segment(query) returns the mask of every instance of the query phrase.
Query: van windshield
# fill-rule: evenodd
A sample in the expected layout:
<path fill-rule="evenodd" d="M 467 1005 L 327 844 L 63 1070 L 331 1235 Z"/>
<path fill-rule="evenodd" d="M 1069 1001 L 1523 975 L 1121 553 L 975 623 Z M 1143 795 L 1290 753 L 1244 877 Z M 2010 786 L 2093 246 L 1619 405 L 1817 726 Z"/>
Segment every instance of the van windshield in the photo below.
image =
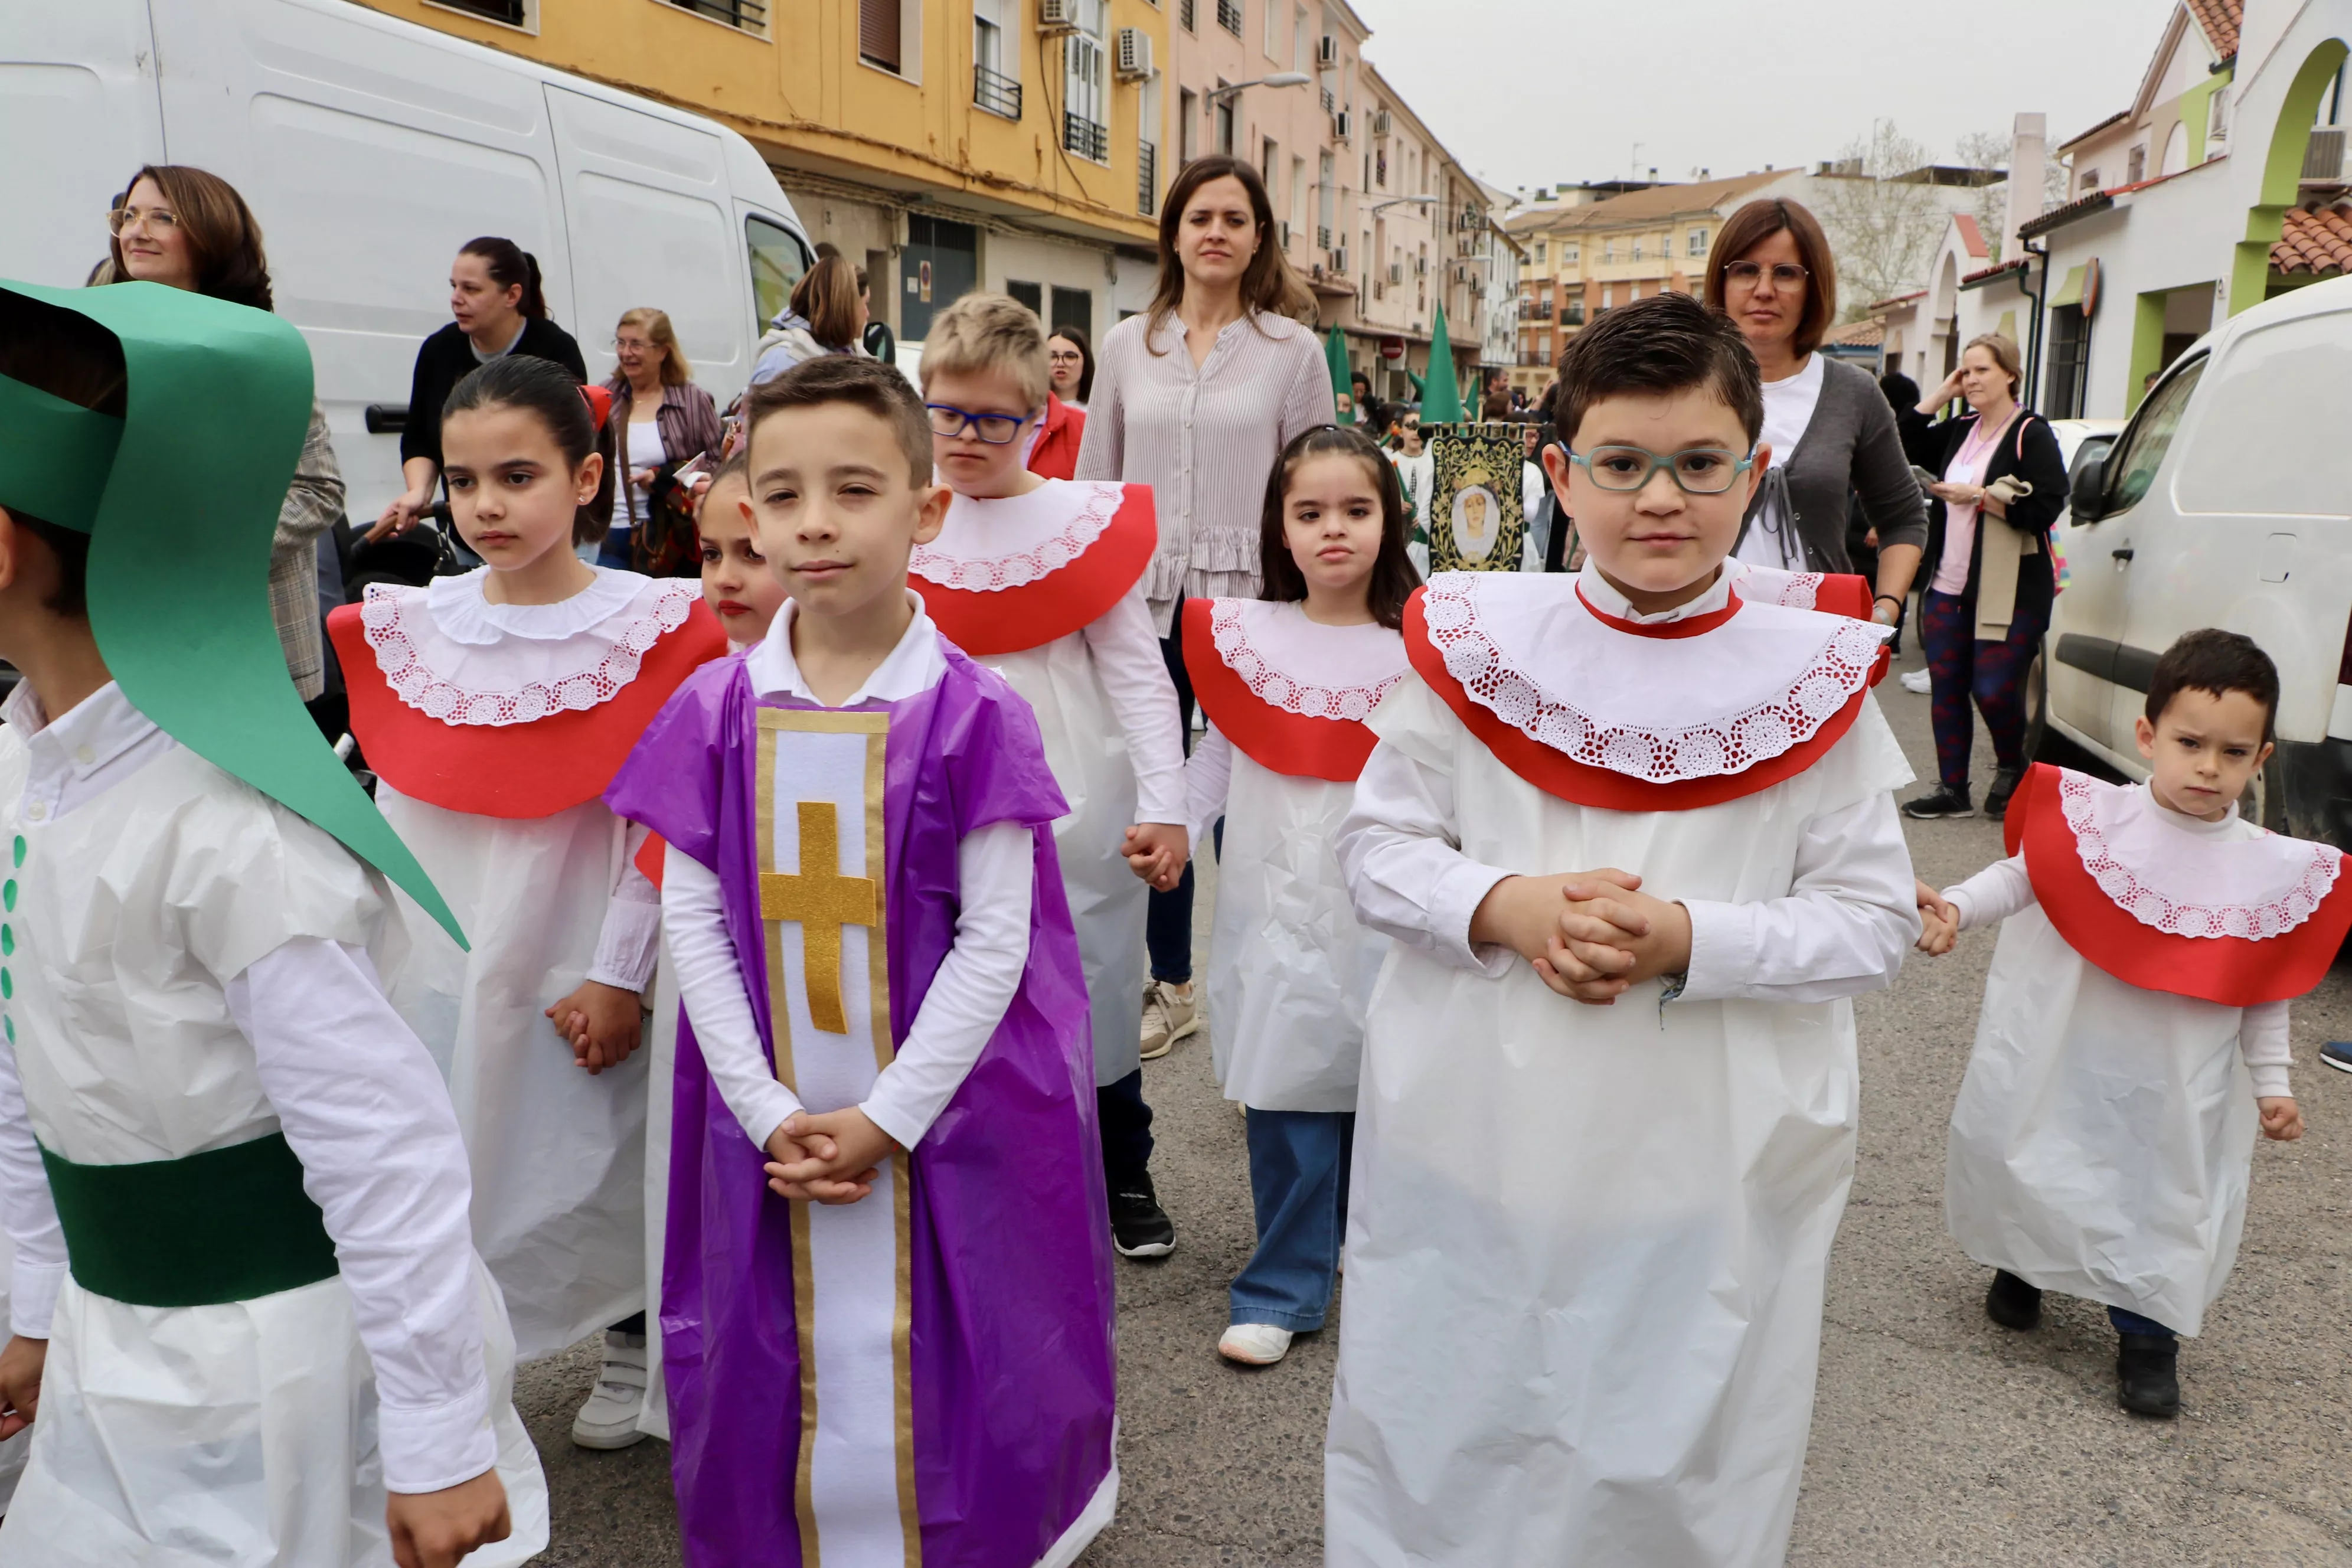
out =
<path fill-rule="evenodd" d="M 746 216 L 746 235 L 755 300 L 754 334 L 764 331 L 775 316 L 786 307 L 792 290 L 812 264 L 809 251 L 796 236 L 773 221 L 756 216 Z"/>
<path fill-rule="evenodd" d="M 2207 363 L 2201 356 L 2158 386 L 2118 442 L 2108 460 L 2105 482 L 2107 499 L 2104 510 L 2112 514 L 2135 505 L 2150 489 Z"/>

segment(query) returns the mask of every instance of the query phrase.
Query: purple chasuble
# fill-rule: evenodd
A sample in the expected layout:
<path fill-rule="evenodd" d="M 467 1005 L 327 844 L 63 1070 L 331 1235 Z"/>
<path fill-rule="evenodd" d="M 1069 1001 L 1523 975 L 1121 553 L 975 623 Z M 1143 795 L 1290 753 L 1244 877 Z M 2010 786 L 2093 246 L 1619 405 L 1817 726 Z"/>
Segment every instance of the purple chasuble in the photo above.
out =
<path fill-rule="evenodd" d="M 894 1044 L 903 1040 L 955 935 L 958 844 L 965 834 L 1000 821 L 1030 826 L 1036 844 L 1030 954 L 1021 988 L 970 1075 L 911 1154 L 911 1403 L 916 1512 L 925 1568 L 1031 1568 L 1076 1521 L 1111 1471 L 1114 1414 L 1113 1290 L 1095 1115 L 1087 995 L 1050 827 L 1067 809 L 1047 767 L 1034 717 L 1010 688 L 941 639 L 948 672 L 929 691 L 860 710 L 887 713 L 884 826 L 889 1022 Z M 794 1499 L 803 1422 L 789 1203 L 766 1189 L 764 1160 L 723 1100 L 683 1018 L 677 1049 L 667 1238 L 660 1312 L 684 1559 L 697 1568 L 805 1568 Z M 717 873 L 738 954 L 766 952 L 759 900 L 755 766 L 758 699 L 740 658 L 709 664 L 684 683 L 652 723 L 605 795 L 606 804 Z M 767 965 L 757 958 L 739 970 L 773 1063 Z"/>

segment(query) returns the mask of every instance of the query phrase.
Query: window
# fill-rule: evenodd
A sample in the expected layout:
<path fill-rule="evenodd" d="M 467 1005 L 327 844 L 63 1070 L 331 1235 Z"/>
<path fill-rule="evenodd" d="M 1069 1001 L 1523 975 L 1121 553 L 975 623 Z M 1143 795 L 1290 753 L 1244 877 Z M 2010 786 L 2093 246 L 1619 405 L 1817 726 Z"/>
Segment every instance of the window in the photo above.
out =
<path fill-rule="evenodd" d="M 1692 258 L 1705 257 L 1707 247 L 1707 232 L 1702 228 L 1692 228 L 1687 235 L 1687 255 Z"/>
<path fill-rule="evenodd" d="M 1289 226 L 1293 232 L 1303 234 L 1307 225 L 1307 198 L 1308 183 L 1305 159 L 1294 155 L 1290 162 L 1290 189 Z"/>
<path fill-rule="evenodd" d="M 2078 195 L 2089 195 L 2103 188 L 2100 183 L 2099 170 L 2095 166 L 2084 172 L 2081 177 L 2078 187 Z"/>
<path fill-rule="evenodd" d="M 1178 124 L 1179 141 L 1178 153 L 1180 164 L 1189 163 L 1199 154 L 1197 133 L 1198 95 L 1189 89 L 1181 89 L 1180 92 Z"/>
<path fill-rule="evenodd" d="M 796 236 L 772 221 L 754 216 L 746 217 L 746 240 L 755 299 L 754 333 L 764 332 L 768 323 L 787 306 L 791 291 L 813 263 L 809 253 Z"/>
<path fill-rule="evenodd" d="M 1043 319 L 1045 315 L 1045 298 L 1043 285 L 1034 281 L 1008 280 L 1005 285 L 1005 293 Z"/>
<path fill-rule="evenodd" d="M 896 74 L 901 73 L 902 49 L 902 13 L 900 0 L 859 0 L 859 58 L 864 62 Z"/>
<path fill-rule="evenodd" d="M 764 33 L 768 18 L 767 0 L 669 0 L 681 8 L 748 32 Z"/>
<path fill-rule="evenodd" d="M 2136 184 L 2141 182 L 2145 174 L 2147 157 L 2147 149 L 2145 145 L 2134 145 L 2127 153 L 2126 184 Z"/>
<path fill-rule="evenodd" d="M 1267 0 L 1265 6 L 1263 48 L 1265 56 L 1269 59 L 1277 61 L 1281 60 L 1284 42 L 1283 8 L 1278 0 Z"/>
<path fill-rule="evenodd" d="M 1600 310 L 1607 310 L 1614 308 L 1613 285 L 1603 284 L 1601 294 Z"/>
<path fill-rule="evenodd" d="M 1643 246 L 1642 237 L 1637 236 L 1632 239 L 1631 258 L 1637 262 L 1643 258 Z"/>
<path fill-rule="evenodd" d="M 530 0 L 431 0 L 446 8 L 517 27 L 536 31 L 536 19 L 531 14 Z"/>
<path fill-rule="evenodd" d="M 2054 418 L 2081 417 L 2084 405 L 2084 367 L 2087 347 L 2087 325 L 2078 304 L 2053 308 L 2050 315 L 2051 328 L 2049 367 L 2048 416 Z"/>
<path fill-rule="evenodd" d="M 1262 142 L 1260 164 L 1260 174 L 1267 191 L 1269 205 L 1274 205 L 1280 188 L 1278 177 L 1281 166 L 1277 142 L 1272 137 L 1265 137 Z"/>
<path fill-rule="evenodd" d="M 1163 81 L 1156 70 L 1140 87 L 1138 115 L 1139 161 L 1138 184 L 1138 214 L 1151 217 L 1158 213 L 1160 162 L 1157 136 L 1162 121 Z"/>
<path fill-rule="evenodd" d="M 1534 262 L 1540 264 L 1545 262 L 1547 258 L 1547 243 L 1538 239 L 1534 247 Z"/>
<path fill-rule="evenodd" d="M 973 105 L 988 111 L 1016 121 L 1022 114 L 1021 86 L 1017 79 L 1017 50 L 1006 50 L 1003 11 L 1008 0 L 974 0 L 974 66 Z"/>
<path fill-rule="evenodd" d="M 1177 20 L 1181 27 L 1188 31 L 1197 31 L 1195 0 L 1178 0 Z"/>
<path fill-rule="evenodd" d="M 1570 242 L 1563 246 L 1561 253 L 1561 260 L 1563 264 L 1574 264 L 1578 262 L 1580 247 L 1577 243 Z"/>
<path fill-rule="evenodd" d="M 1236 95 L 1228 93 L 1212 100 L 1213 129 L 1213 146 L 1217 153 L 1228 155 L 1234 154 L 1234 142 Z"/>
<path fill-rule="evenodd" d="M 1302 5 L 1294 10 L 1293 56 L 1291 64 L 1294 69 L 1304 71 L 1310 69 L 1313 58 L 1313 50 L 1307 11 Z"/>
<path fill-rule="evenodd" d="M 1238 0 L 1216 0 L 1216 9 L 1218 25 L 1235 37 L 1243 37 L 1244 22 L 1243 7 Z"/>
<path fill-rule="evenodd" d="M 1333 246 L 1333 232 L 1336 226 L 1336 164 L 1333 153 L 1328 148 L 1318 153 L 1318 247 L 1328 250 Z"/>
<path fill-rule="evenodd" d="M 2201 356 L 2160 384 L 2143 405 L 2111 453 L 2105 471 L 2103 511 L 2111 514 L 2126 510 L 2145 496 L 2152 485 L 2207 363 Z"/>
<path fill-rule="evenodd" d="M 1101 0 L 1080 0 L 1076 8 L 1077 28 L 1065 37 L 1064 149 L 1096 163 L 1108 162 L 1108 96 L 1106 91 L 1107 55 L 1103 38 L 1104 19 Z"/>
<path fill-rule="evenodd" d="M 1617 242 L 1612 239 L 1605 239 L 1601 242 L 1601 258 L 1603 263 L 1611 262 L 1617 259 Z"/>

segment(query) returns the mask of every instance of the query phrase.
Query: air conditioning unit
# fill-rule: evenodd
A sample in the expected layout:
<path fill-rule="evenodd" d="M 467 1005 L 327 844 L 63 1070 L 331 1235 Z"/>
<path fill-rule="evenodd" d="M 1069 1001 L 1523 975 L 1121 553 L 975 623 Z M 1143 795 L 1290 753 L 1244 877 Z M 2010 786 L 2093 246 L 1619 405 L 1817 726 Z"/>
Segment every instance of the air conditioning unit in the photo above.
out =
<path fill-rule="evenodd" d="M 1121 80 L 1148 80 L 1154 73 L 1153 41 L 1150 36 L 1139 28 L 1121 27 L 1116 35 L 1115 74 Z"/>
<path fill-rule="evenodd" d="M 1403 264 L 1391 262 L 1388 268 L 1388 282 L 1391 285 L 1401 285 L 1403 280 Z"/>
<path fill-rule="evenodd" d="M 1346 110 L 1339 110 L 1334 113 L 1334 136 L 1338 141 L 1346 142 L 1351 138 L 1352 131 L 1352 113 Z"/>
<path fill-rule="evenodd" d="M 1087 0 L 1036 0 L 1038 31 L 1051 36 L 1078 31 L 1083 8 Z"/>
<path fill-rule="evenodd" d="M 1345 275 L 1348 271 L 1348 253 L 1344 247 L 1332 248 L 1330 253 L 1332 258 L 1331 268 L 1332 272 L 1339 275 Z"/>
<path fill-rule="evenodd" d="M 1372 121 L 1372 133 L 1377 137 L 1385 137 L 1391 135 L 1392 123 L 1391 113 L 1388 109 L 1380 109 L 1375 111 Z"/>
<path fill-rule="evenodd" d="M 1319 39 L 1317 57 L 1318 65 L 1324 67 L 1336 67 L 1340 61 L 1339 41 L 1335 36 L 1324 35 Z"/>

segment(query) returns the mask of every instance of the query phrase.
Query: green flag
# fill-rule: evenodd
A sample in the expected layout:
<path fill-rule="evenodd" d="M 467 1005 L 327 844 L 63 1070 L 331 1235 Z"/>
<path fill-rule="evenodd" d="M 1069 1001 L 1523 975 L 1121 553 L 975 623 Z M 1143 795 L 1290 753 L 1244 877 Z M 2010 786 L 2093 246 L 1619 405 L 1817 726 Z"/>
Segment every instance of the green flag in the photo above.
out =
<path fill-rule="evenodd" d="M 1422 399 L 1422 418 L 1423 423 L 1454 424 L 1463 422 L 1465 417 L 1442 303 L 1436 309 L 1429 353 L 1427 385 Z"/>
<path fill-rule="evenodd" d="M 1333 327 L 1327 334 L 1325 345 L 1327 360 L 1335 397 L 1351 395 L 1351 374 L 1343 336 L 1339 329 Z"/>

